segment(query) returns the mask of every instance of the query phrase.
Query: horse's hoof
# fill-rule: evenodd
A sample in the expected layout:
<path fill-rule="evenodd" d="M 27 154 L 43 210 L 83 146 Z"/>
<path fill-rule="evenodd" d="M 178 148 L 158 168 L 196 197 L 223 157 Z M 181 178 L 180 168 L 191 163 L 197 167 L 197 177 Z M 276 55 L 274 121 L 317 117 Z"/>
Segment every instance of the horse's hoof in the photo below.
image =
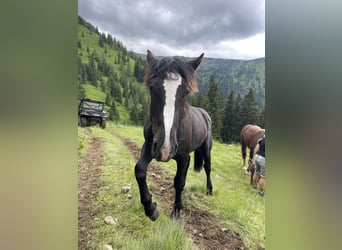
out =
<path fill-rule="evenodd" d="M 206 194 L 209 196 L 212 196 L 213 194 L 213 192 L 208 190 Z"/>
<path fill-rule="evenodd" d="M 170 218 L 176 220 L 180 219 L 180 210 L 176 209 L 173 209 L 173 210 L 170 215 Z"/>
<path fill-rule="evenodd" d="M 159 216 L 159 212 L 160 213 L 158 208 L 156 205 L 154 212 L 149 217 L 152 221 L 156 221 Z"/>

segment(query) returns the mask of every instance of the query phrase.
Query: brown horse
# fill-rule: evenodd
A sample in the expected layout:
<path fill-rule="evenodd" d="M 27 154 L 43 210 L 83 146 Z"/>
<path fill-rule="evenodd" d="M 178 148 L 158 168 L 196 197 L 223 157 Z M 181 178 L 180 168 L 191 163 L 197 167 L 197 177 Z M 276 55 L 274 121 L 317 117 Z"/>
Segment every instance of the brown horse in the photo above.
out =
<path fill-rule="evenodd" d="M 256 125 L 248 124 L 243 127 L 240 134 L 241 151 L 242 155 L 243 163 L 243 167 L 246 167 L 246 157 L 247 153 L 246 152 L 247 146 L 249 149 L 249 158 L 247 171 L 251 171 L 251 182 L 254 172 L 254 170 L 252 162 L 254 150 L 257 144 L 258 140 L 264 136 L 265 134 L 265 129 L 263 129 Z"/>

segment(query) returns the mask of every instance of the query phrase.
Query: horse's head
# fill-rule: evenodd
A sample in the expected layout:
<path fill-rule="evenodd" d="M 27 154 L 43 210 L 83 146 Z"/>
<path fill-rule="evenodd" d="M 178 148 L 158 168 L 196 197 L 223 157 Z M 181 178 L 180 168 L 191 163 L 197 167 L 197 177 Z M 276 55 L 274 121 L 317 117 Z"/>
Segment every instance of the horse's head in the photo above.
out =
<path fill-rule="evenodd" d="M 186 110 L 186 98 L 188 94 L 197 91 L 196 75 L 196 71 L 202 61 L 203 53 L 196 59 L 188 63 L 176 58 L 164 58 L 158 61 L 148 49 L 147 54 L 147 59 L 148 67 L 144 78 L 145 85 L 149 87 L 151 96 L 150 117 L 152 124 L 153 137 L 152 156 L 158 161 L 167 161 L 174 157 L 177 152 L 178 147 L 177 136 L 177 130 L 181 120 Z"/>

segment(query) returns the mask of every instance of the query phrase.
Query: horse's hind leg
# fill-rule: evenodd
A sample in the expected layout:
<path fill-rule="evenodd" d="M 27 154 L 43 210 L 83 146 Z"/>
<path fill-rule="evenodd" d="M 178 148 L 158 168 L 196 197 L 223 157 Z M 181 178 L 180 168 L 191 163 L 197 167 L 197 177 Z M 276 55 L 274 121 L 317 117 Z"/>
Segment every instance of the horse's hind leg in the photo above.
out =
<path fill-rule="evenodd" d="M 212 195 L 213 193 L 213 188 L 210 175 L 211 175 L 211 151 L 210 153 L 211 147 L 205 142 L 202 146 L 201 154 L 202 152 L 204 159 L 204 168 L 206 173 L 207 179 L 207 195 Z"/>
<path fill-rule="evenodd" d="M 190 161 L 190 156 L 188 155 L 184 155 L 186 156 L 180 156 L 176 158 L 177 164 L 177 170 L 176 175 L 174 179 L 175 197 L 175 201 L 173 207 L 173 209 L 171 215 L 172 218 L 179 218 L 180 216 L 180 211 L 183 207 L 181 196 L 183 190 L 185 185 L 187 173 Z"/>
<path fill-rule="evenodd" d="M 202 169 L 203 163 L 203 154 L 201 148 L 200 148 L 194 151 L 194 171 L 198 172 Z"/>
<path fill-rule="evenodd" d="M 141 202 L 143 204 L 146 216 L 147 216 L 153 221 L 154 221 L 158 218 L 159 214 L 159 210 L 155 202 L 152 203 L 152 196 L 149 192 L 146 182 L 146 175 L 148 163 L 152 160 L 151 153 L 150 151 L 151 147 L 145 142 L 142 148 L 140 158 L 135 167 L 135 176 L 138 183 L 139 187 Z"/>
<path fill-rule="evenodd" d="M 250 148 L 249 155 L 249 163 L 253 160 L 254 152 L 254 148 Z"/>

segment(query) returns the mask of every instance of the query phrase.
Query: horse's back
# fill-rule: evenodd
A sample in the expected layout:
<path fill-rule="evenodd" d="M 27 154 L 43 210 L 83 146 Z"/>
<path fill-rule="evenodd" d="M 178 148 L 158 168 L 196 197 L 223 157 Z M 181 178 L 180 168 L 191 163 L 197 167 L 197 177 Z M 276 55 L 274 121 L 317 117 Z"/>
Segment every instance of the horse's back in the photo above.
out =
<path fill-rule="evenodd" d="M 259 138 L 260 139 L 264 134 L 265 130 L 256 125 L 249 124 L 247 125 L 246 125 L 242 128 L 240 136 L 241 144 L 244 144 L 250 148 L 254 148 Z"/>
<path fill-rule="evenodd" d="M 192 123 L 194 128 L 199 127 L 211 133 L 211 118 L 207 112 L 207 111 L 203 109 L 204 108 L 190 106 L 189 109 L 189 113 L 192 120 Z"/>
<path fill-rule="evenodd" d="M 203 109 L 204 108 L 190 106 L 189 108 L 190 112 L 197 113 L 201 114 L 202 117 L 205 121 L 207 125 L 207 126 L 211 126 L 211 118 L 207 112 L 207 111 Z"/>

